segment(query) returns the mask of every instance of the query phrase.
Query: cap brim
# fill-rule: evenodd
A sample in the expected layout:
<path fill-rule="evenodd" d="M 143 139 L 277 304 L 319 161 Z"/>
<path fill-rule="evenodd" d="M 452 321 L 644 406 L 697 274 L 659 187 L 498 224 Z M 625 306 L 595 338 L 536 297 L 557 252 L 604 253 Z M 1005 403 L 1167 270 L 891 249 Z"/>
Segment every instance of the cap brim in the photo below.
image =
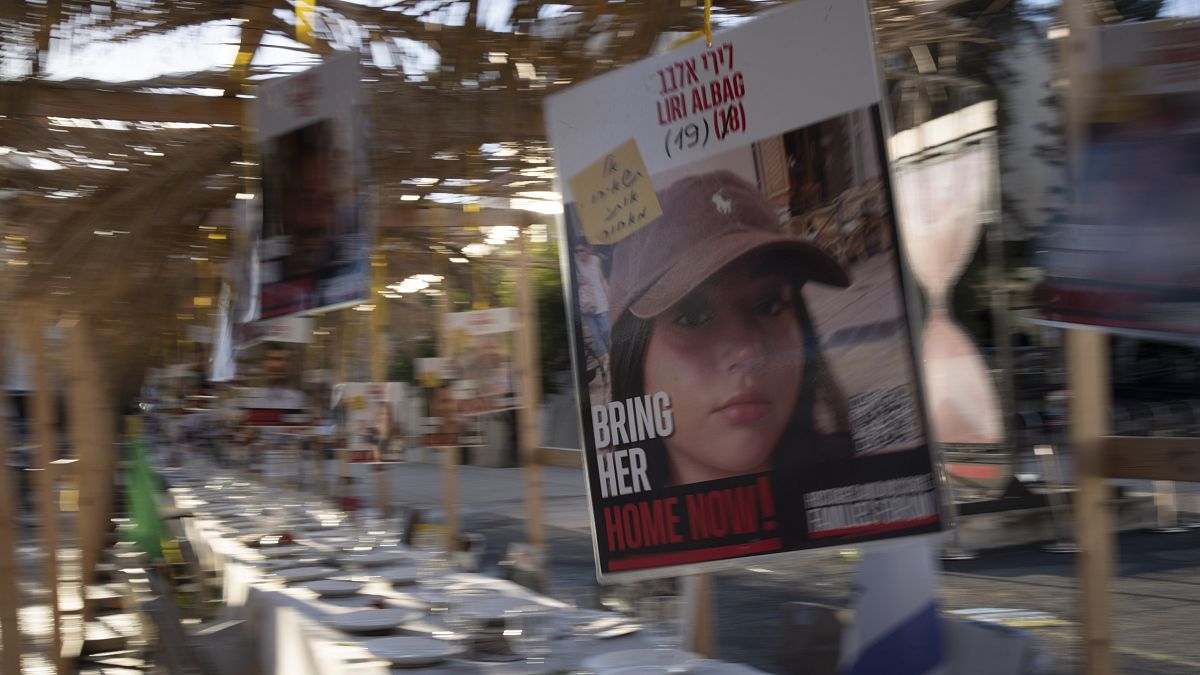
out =
<path fill-rule="evenodd" d="M 710 277 L 731 263 L 749 254 L 770 251 L 788 252 L 794 255 L 796 276 L 812 281 L 835 287 L 847 287 L 851 283 L 847 272 L 835 259 L 816 246 L 800 240 L 771 233 L 742 230 L 707 240 L 694 246 L 671 268 L 667 270 L 639 297 L 629 305 L 630 312 L 641 319 L 650 319 L 662 313 L 681 300 Z"/>

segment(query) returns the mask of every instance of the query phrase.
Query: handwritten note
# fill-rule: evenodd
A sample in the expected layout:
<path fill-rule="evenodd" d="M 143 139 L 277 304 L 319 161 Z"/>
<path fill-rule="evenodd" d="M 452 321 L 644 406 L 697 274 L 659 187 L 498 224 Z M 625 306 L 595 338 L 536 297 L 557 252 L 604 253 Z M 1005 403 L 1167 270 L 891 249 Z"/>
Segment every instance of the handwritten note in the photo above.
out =
<path fill-rule="evenodd" d="M 614 150 L 570 179 L 569 183 L 574 197 L 577 213 L 587 240 L 595 244 L 611 244 L 627 237 L 662 214 L 661 208 L 635 141 L 630 139 Z"/>

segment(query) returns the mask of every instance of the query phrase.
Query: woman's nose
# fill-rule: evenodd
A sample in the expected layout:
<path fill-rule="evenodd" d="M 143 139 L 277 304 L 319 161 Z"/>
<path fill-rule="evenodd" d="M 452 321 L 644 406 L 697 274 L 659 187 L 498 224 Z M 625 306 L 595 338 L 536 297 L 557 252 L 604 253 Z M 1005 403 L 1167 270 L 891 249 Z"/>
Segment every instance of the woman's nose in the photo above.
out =
<path fill-rule="evenodd" d="M 760 368 L 765 361 L 765 345 L 760 332 L 754 329 L 753 323 L 739 318 L 730 322 L 723 332 L 722 338 L 727 369 L 732 372 L 743 372 Z"/>

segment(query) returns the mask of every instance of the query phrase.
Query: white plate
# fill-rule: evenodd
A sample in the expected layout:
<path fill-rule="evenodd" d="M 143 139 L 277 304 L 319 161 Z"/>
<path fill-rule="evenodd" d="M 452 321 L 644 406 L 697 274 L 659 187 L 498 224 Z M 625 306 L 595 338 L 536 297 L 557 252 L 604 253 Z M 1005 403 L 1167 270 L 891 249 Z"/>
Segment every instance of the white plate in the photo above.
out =
<path fill-rule="evenodd" d="M 364 584 L 356 581 L 328 579 L 310 582 L 303 585 L 303 587 L 316 593 L 322 597 L 344 597 L 356 594 L 363 588 Z"/>
<path fill-rule="evenodd" d="M 443 606 L 455 599 L 465 597 L 467 593 L 461 591 L 453 594 L 445 589 L 414 588 L 409 590 L 403 591 L 404 595 L 426 605 Z M 499 592 L 489 588 L 477 588 L 470 591 L 474 595 L 489 597 L 494 596 L 499 596 Z"/>
<path fill-rule="evenodd" d="M 373 574 L 392 584 L 409 585 L 415 583 L 417 576 L 417 566 L 407 565 L 389 567 L 373 572 Z"/>
<path fill-rule="evenodd" d="M 645 664 L 647 665 L 630 666 L 603 671 L 598 671 L 599 675 L 672 675 L 678 673 L 689 672 L 683 665 L 674 666 Z"/>
<path fill-rule="evenodd" d="M 324 579 L 339 573 L 338 569 L 327 567 L 301 567 L 276 571 L 275 574 L 286 582 L 299 582 L 312 581 L 320 579 Z"/>
<path fill-rule="evenodd" d="M 407 560 L 407 556 L 404 552 L 397 550 L 377 549 L 366 553 L 360 554 L 343 555 L 339 557 L 339 562 L 345 564 L 362 566 L 367 567 L 388 565 L 392 565 Z"/>
<path fill-rule="evenodd" d="M 424 614 L 414 610 L 393 608 L 389 609 L 366 609 L 339 614 L 330 615 L 324 622 L 336 629 L 352 633 L 373 632 L 391 629 L 419 619 Z"/>
<path fill-rule="evenodd" d="M 307 548 L 303 546 L 285 545 L 281 546 L 275 546 L 261 547 L 256 550 L 266 558 L 285 558 L 307 552 Z"/>
<path fill-rule="evenodd" d="M 368 641 L 364 644 L 370 652 L 377 657 L 387 660 L 396 666 L 412 666 L 433 665 L 463 653 L 462 647 L 438 639 L 416 636 L 400 636 Z"/>
<path fill-rule="evenodd" d="M 358 594 L 342 597 L 324 597 L 320 600 L 323 604 L 350 609 L 363 609 L 371 607 L 378 607 L 377 603 L 386 604 L 388 600 L 381 596 L 358 593 Z"/>
<path fill-rule="evenodd" d="M 680 650 L 638 649 L 605 653 L 585 659 L 582 664 L 583 668 L 602 675 L 609 675 L 621 669 L 628 669 L 639 667 L 665 668 L 665 665 L 683 665 L 701 658 L 699 655 Z M 643 675 L 650 675 L 650 670 Z M 667 672 L 663 670 L 652 672 Z M 635 675 L 631 673 L 626 675 Z"/>
<path fill-rule="evenodd" d="M 508 614 L 518 609 L 534 606 L 540 606 L 529 600 L 498 595 L 471 595 L 462 608 L 458 610 L 461 615 L 482 621 L 496 621 L 505 619 Z M 464 597 L 452 593 L 449 597 L 449 602 L 454 602 Z"/>

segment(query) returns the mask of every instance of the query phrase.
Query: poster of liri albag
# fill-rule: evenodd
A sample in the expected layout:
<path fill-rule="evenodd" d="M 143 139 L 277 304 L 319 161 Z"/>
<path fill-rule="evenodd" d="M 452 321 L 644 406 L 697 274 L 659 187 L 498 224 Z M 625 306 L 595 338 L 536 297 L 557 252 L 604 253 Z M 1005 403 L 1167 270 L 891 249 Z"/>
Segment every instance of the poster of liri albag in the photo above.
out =
<path fill-rule="evenodd" d="M 591 80 L 549 98 L 545 112 L 566 205 L 563 236 L 575 367 L 598 576 L 604 578 L 661 576 L 746 562 L 745 558 L 940 531 L 947 526 L 927 429 L 914 353 L 881 124 L 880 87 L 867 4 L 857 0 L 837 3 L 796 2 L 733 29 Z"/>

